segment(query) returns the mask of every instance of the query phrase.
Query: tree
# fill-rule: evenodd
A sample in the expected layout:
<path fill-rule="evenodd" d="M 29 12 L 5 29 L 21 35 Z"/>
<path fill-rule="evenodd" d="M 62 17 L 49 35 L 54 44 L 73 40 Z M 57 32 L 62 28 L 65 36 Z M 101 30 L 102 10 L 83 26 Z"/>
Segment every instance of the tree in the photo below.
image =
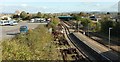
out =
<path fill-rule="evenodd" d="M 79 31 L 79 24 L 82 18 L 80 17 L 82 16 L 74 15 L 73 16 L 76 21 L 76 30 L 78 28 Z"/>
<path fill-rule="evenodd" d="M 12 18 L 19 18 L 21 16 L 17 15 L 13 15 Z"/>
<path fill-rule="evenodd" d="M 86 14 L 83 12 L 81 12 L 77 15 L 81 16 L 85 16 Z"/>
<path fill-rule="evenodd" d="M 107 15 L 110 15 L 110 12 L 107 12 Z"/>
<path fill-rule="evenodd" d="M 48 24 L 48 27 L 54 28 L 60 23 L 60 19 L 58 18 L 52 18 L 51 22 Z"/>
<path fill-rule="evenodd" d="M 45 15 L 44 13 L 43 18 L 48 18 L 49 17 L 46 13 Z"/>
<path fill-rule="evenodd" d="M 32 15 L 32 14 L 30 14 L 24 19 L 29 20 L 34 17 Z"/>
<path fill-rule="evenodd" d="M 20 16 L 23 20 L 24 19 L 26 18 L 28 14 L 24 11 L 23 10 L 20 14 Z"/>
<path fill-rule="evenodd" d="M 75 15 L 73 16 L 76 21 L 80 21 L 81 20 L 81 16 Z"/>
<path fill-rule="evenodd" d="M 114 22 L 110 20 L 105 20 L 107 21 L 102 21 L 101 24 L 101 32 L 105 33 L 109 33 L 108 32 L 109 27 L 113 27 L 112 28 L 115 26 Z"/>
<path fill-rule="evenodd" d="M 91 20 L 87 18 L 83 18 L 85 19 L 81 19 L 81 24 L 85 27 L 87 27 L 90 22 L 91 24 Z"/>
<path fill-rule="evenodd" d="M 120 37 L 120 35 L 117 34 L 120 34 L 120 22 L 116 22 L 114 27 L 113 28 L 111 32 L 114 36 Z"/>
<path fill-rule="evenodd" d="M 41 18 L 42 16 L 41 12 L 38 12 L 36 16 L 36 17 Z"/>

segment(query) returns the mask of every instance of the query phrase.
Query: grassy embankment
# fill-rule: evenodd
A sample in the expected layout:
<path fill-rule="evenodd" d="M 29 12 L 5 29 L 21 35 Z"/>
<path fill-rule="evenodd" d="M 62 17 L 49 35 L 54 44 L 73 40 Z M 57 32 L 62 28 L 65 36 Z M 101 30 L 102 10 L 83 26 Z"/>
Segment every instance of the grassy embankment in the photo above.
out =
<path fill-rule="evenodd" d="M 53 42 L 53 36 L 49 33 L 47 28 L 42 25 L 42 27 L 40 24 L 40 26 L 33 30 L 28 30 L 30 31 L 26 34 L 23 34 L 17 35 L 12 39 L 11 40 L 7 40 L 3 41 L 1 45 L 2 45 L 2 60 L 61 60 L 61 58 L 57 56 L 59 55 L 56 48 L 57 47 Z"/>

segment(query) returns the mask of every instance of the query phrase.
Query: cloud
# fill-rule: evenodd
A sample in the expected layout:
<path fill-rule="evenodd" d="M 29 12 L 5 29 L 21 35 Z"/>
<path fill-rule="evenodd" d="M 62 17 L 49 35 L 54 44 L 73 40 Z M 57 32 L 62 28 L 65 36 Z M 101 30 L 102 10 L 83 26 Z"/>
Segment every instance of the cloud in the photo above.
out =
<path fill-rule="evenodd" d="M 96 3 L 96 6 L 100 6 L 99 2 L 97 5 Z"/>
<path fill-rule="evenodd" d="M 47 7 L 45 6 L 41 7 L 44 9 L 47 9 Z"/>
<path fill-rule="evenodd" d="M 21 6 L 25 7 L 29 5 L 26 4 L 21 4 Z"/>

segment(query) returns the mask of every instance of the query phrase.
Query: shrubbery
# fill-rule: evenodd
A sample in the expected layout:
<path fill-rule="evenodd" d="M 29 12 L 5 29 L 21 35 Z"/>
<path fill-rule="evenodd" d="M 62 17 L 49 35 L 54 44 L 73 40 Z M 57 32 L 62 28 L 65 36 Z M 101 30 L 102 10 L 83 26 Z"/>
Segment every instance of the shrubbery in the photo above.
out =
<path fill-rule="evenodd" d="M 117 34 L 120 34 L 120 22 L 116 22 L 109 20 L 105 20 L 107 21 L 102 21 L 101 24 L 101 32 L 105 33 L 106 34 L 110 33 L 109 32 L 109 27 L 111 27 L 112 28 L 111 33 L 111 35 L 113 35 L 117 37 L 120 37 L 120 35 Z"/>
<path fill-rule="evenodd" d="M 53 42 L 50 42 L 54 39 L 53 38 L 49 32 L 48 32 L 47 28 L 44 27 L 44 26 L 41 26 L 37 27 L 37 28 L 33 30 L 28 30 L 30 31 L 26 34 L 21 34 L 16 36 L 11 40 L 7 40 L 2 42 L 3 47 L 2 52 L 2 57 L 3 55 L 2 59 L 5 60 L 52 60 L 56 57 L 52 57 L 54 56 L 54 52 L 51 51 L 54 51 L 55 47 L 55 46 L 51 44 Z"/>

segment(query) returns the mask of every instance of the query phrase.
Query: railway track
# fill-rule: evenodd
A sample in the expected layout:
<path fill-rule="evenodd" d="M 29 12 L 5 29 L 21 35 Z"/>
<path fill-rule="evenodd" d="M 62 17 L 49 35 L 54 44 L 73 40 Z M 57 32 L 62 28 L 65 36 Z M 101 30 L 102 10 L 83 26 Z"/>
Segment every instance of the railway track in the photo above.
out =
<path fill-rule="evenodd" d="M 72 34 L 70 34 L 69 28 L 63 24 L 64 29 L 65 27 L 66 34 L 69 34 L 67 35 L 70 40 L 77 49 L 82 53 L 84 57 L 86 57 L 87 60 L 91 62 L 97 62 L 95 61 L 100 62 L 102 62 L 100 61 L 105 62 L 113 62 L 111 60 L 100 54 L 95 51 L 85 44 L 78 39 Z M 89 56 L 88 58 L 89 55 L 93 57 L 92 58 L 93 58 L 95 59 L 91 59 Z M 74 41 L 71 39 L 76 39 Z M 63 21 L 62 23 L 64 23 Z M 78 42 L 77 43 L 77 41 L 78 41 Z M 82 51 L 81 52 L 81 50 L 82 50 Z M 87 51 L 86 52 L 86 50 L 87 50 Z"/>
<path fill-rule="evenodd" d="M 92 62 L 86 54 L 83 54 L 85 53 L 81 51 L 78 47 L 72 40 L 69 35 L 70 33 L 70 32 L 65 25 L 62 24 L 62 25 L 64 28 L 66 32 L 64 33 L 66 33 L 68 38 L 76 48 L 78 51 L 79 49 L 79 51 L 85 59 L 86 61 L 87 62 Z"/>
<path fill-rule="evenodd" d="M 101 38 L 105 40 L 109 40 L 104 37 L 102 37 L 96 34 L 91 33 L 87 34 L 89 33 L 86 33 L 87 36 L 91 35 L 97 37 L 97 38 Z M 99 41 L 97 42 L 107 47 L 108 49 L 109 47 L 110 46 L 107 46 L 105 42 L 102 42 L 98 40 L 94 39 L 90 37 L 92 39 L 96 41 Z M 112 44 L 117 46 L 118 45 L 119 47 L 120 44 L 115 41 L 111 40 L 112 42 L 111 41 Z M 120 54 L 120 51 L 117 49 L 110 47 L 111 51 L 112 50 L 119 53 L 117 54 Z M 71 27 L 72 26 L 73 26 L 71 23 L 67 22 L 65 22 L 67 25 Z M 81 33 L 83 31 L 78 31 Z"/>
<path fill-rule="evenodd" d="M 90 62 L 89 60 L 86 59 L 86 57 L 83 57 L 83 55 L 78 50 L 75 46 L 73 46 L 71 43 L 69 43 L 70 40 L 68 39 L 68 36 L 66 35 L 68 33 L 68 31 L 67 32 L 65 32 L 67 30 L 63 29 L 64 27 L 61 24 L 58 25 L 60 27 L 58 27 L 59 30 L 57 30 L 57 32 L 56 31 L 53 34 L 55 38 L 55 39 L 59 39 L 57 40 L 57 43 L 59 46 L 61 45 L 62 47 L 61 48 L 59 48 L 59 50 L 63 59 L 64 62 L 67 62 L 67 61 L 73 61 L 74 62 L 75 61 L 76 62 L 76 61 L 80 61 L 80 62 Z M 61 27 L 64 32 L 64 33 L 60 33 L 61 32 Z M 57 32 L 59 33 L 58 35 Z M 55 35 L 56 33 L 57 35 Z M 60 34 L 62 34 L 60 35 Z M 63 46 L 65 46 L 63 47 Z M 61 37 L 62 36 L 62 37 Z"/>
<path fill-rule="evenodd" d="M 119 43 L 116 43 L 114 42 L 112 44 L 116 45 L 116 46 L 112 46 L 110 47 L 111 50 L 108 52 L 108 55 L 105 54 L 103 54 L 104 57 L 107 57 L 110 61 L 113 61 L 113 62 L 119 62 L 120 60 L 119 59 L 120 58 L 119 54 L 120 55 L 120 53 L 119 53 L 119 48 L 116 48 L 117 45 L 119 45 Z M 100 45 L 103 45 L 105 48 L 109 48 L 108 45 L 106 44 L 106 42 L 108 39 L 105 38 L 103 37 L 102 39 L 105 39 L 105 40 L 102 40 L 102 41 L 96 40 L 96 39 L 91 38 L 89 35 L 91 34 L 85 34 L 88 35 L 88 37 L 100 44 Z M 68 26 L 72 26 L 72 24 L 68 22 L 65 22 L 66 24 L 70 24 Z M 99 37 L 99 35 L 97 36 L 97 34 L 95 36 L 98 38 L 101 38 L 101 37 Z M 117 58 L 112 58 L 113 56 Z M 82 32 L 82 30 L 78 32 Z M 109 52 L 112 52 L 109 54 Z M 110 55 L 110 54 L 112 54 Z M 71 29 L 71 28 L 70 28 Z M 94 36 L 94 35 L 93 36 Z M 112 41 L 113 41 L 113 40 Z"/>

